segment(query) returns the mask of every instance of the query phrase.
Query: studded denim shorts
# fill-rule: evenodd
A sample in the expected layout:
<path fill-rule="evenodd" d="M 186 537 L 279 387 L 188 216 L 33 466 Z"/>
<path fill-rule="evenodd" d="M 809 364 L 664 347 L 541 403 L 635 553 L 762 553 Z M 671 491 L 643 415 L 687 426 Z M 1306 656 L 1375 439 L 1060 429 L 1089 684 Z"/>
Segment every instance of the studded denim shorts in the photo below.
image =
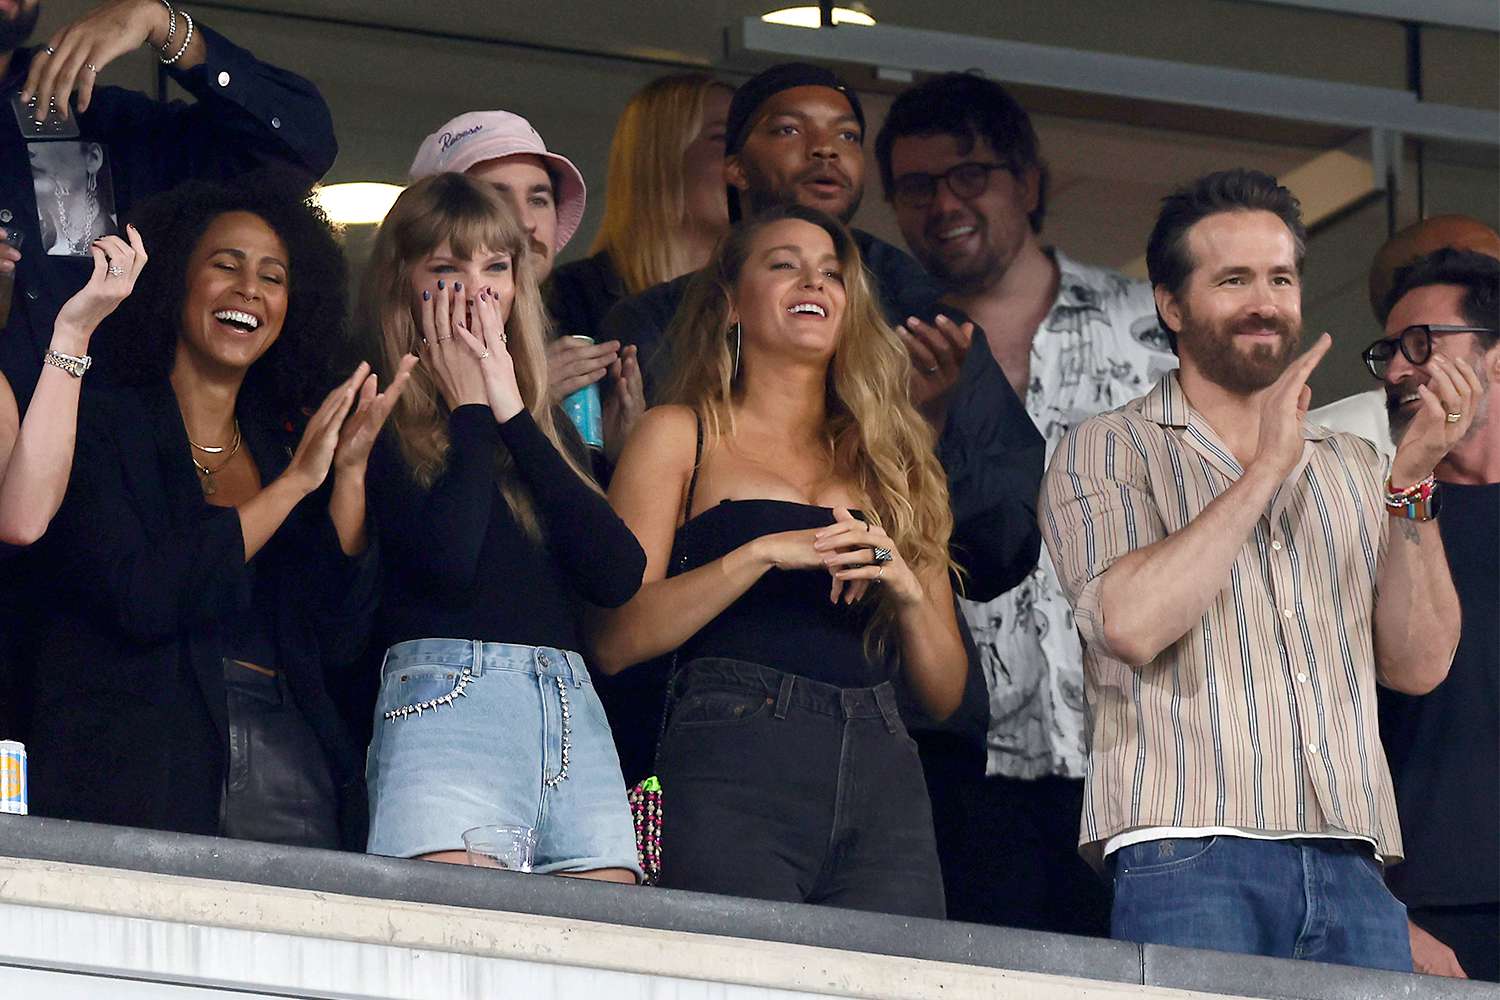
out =
<path fill-rule="evenodd" d="M 528 825 L 537 830 L 534 870 L 543 873 L 625 867 L 640 876 L 632 822 L 617 756 L 605 715 L 579 654 L 551 648 L 437 638 L 407 641 L 391 647 L 385 656 L 366 773 L 370 804 L 369 854 L 405 857 L 463 848 L 463 831 L 487 824 Z"/>

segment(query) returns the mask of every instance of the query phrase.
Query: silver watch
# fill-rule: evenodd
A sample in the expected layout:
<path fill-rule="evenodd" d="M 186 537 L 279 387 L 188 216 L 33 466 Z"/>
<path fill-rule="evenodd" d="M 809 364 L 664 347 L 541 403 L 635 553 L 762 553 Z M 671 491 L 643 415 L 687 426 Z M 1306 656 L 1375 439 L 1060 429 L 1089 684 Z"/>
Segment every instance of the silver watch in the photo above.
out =
<path fill-rule="evenodd" d="M 44 363 L 49 364 L 66 372 L 76 378 L 81 378 L 90 368 L 92 361 L 89 355 L 75 356 L 54 350 L 49 350 L 44 358 Z"/>

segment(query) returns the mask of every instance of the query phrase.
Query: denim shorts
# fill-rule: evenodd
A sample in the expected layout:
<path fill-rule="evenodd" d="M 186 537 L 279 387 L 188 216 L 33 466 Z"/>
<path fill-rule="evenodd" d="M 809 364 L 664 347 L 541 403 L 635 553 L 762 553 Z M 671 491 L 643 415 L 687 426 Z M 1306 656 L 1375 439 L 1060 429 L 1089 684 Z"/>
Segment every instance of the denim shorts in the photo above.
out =
<path fill-rule="evenodd" d="M 462 832 L 482 824 L 526 825 L 537 830 L 534 870 L 543 874 L 620 867 L 640 874 L 632 820 L 615 748 L 605 716 L 580 655 L 552 648 L 435 638 L 405 641 L 389 648 L 384 660 L 366 771 L 370 805 L 369 853 L 403 858 L 464 848 Z"/>

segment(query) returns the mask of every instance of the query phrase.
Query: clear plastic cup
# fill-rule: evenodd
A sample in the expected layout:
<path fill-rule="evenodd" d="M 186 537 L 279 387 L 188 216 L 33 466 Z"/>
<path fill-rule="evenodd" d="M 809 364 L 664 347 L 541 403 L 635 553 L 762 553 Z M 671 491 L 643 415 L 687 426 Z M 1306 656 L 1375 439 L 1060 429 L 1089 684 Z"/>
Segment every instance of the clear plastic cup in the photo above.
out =
<path fill-rule="evenodd" d="M 537 836 L 533 828 L 522 826 L 486 825 L 466 830 L 463 835 L 468 861 L 471 866 L 496 868 L 524 872 L 531 872 Z"/>

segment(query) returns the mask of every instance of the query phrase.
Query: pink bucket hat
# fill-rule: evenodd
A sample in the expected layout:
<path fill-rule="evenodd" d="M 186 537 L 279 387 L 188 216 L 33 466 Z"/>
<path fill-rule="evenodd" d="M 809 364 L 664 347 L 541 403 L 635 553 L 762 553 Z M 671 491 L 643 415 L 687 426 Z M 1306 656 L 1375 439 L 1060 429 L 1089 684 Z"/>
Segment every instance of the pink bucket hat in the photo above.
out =
<path fill-rule="evenodd" d="M 413 181 L 442 172 L 463 172 L 478 163 L 519 154 L 538 155 L 547 165 L 555 183 L 557 222 L 555 251 L 561 251 L 580 226 L 586 203 L 586 186 L 581 173 L 568 158 L 548 151 L 540 134 L 521 116 L 502 110 L 468 112 L 453 118 L 422 141 L 409 172 Z"/>

